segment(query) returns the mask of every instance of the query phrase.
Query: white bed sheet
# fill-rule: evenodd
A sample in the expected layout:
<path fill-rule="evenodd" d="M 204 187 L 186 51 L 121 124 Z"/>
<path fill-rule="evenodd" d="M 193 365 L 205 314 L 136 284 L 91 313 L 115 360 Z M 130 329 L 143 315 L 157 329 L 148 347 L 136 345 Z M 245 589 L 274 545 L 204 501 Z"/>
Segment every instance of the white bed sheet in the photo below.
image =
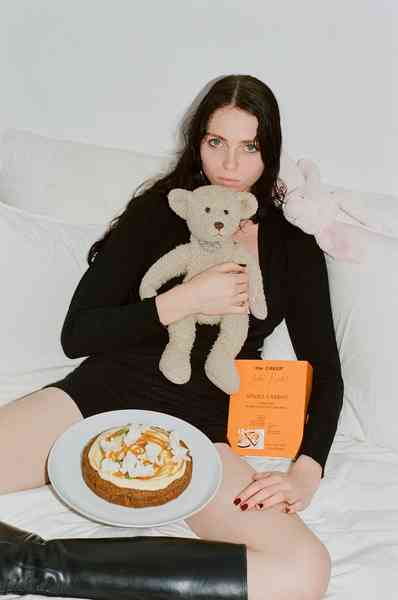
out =
<path fill-rule="evenodd" d="M 363 442 L 351 442 L 337 435 L 328 461 L 327 473 L 310 507 L 300 514 L 306 523 L 326 545 L 331 553 L 333 564 L 332 576 L 326 600 L 379 600 L 398 600 L 398 454 Z M 72 511 L 61 502 L 48 485 L 41 488 L 0 497 L 0 518 L 14 525 L 35 531 L 44 537 L 88 537 L 154 535 L 196 536 L 182 521 L 165 526 L 145 529 L 126 529 L 107 526 L 92 522 Z M 248 459 L 258 469 L 287 469 L 287 460 L 263 459 Z M 24 597 L 35 599 L 45 597 L 28 595 Z M 6 596 L 14 599 L 18 596 Z"/>

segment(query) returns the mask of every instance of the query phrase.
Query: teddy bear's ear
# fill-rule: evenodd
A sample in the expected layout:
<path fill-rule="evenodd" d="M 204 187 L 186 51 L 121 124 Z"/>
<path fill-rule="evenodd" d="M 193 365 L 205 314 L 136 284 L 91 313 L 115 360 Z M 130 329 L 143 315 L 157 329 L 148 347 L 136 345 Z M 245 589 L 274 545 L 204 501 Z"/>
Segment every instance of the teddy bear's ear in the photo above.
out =
<path fill-rule="evenodd" d="M 177 188 L 175 188 L 169 192 L 168 196 L 169 204 L 173 211 L 179 216 L 185 220 L 187 216 L 187 212 L 188 202 L 192 193 L 191 191 Z"/>
<path fill-rule="evenodd" d="M 239 197 L 241 201 L 241 218 L 246 219 L 250 218 L 257 211 L 258 205 L 256 197 L 252 193 L 248 192 L 239 192 Z"/>

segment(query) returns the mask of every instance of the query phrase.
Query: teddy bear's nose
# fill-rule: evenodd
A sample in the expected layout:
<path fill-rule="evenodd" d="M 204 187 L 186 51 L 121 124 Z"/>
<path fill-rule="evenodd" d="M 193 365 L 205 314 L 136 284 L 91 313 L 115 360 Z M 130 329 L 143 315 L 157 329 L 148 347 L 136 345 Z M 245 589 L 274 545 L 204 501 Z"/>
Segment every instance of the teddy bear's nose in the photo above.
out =
<path fill-rule="evenodd" d="M 217 230 L 221 230 L 224 226 L 225 225 L 221 222 L 215 222 L 214 225 Z"/>

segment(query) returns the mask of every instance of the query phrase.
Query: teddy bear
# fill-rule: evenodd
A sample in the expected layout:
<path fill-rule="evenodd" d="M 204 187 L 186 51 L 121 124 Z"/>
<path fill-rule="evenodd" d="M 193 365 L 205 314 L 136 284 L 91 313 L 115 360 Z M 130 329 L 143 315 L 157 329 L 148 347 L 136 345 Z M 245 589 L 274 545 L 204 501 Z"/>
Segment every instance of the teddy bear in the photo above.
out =
<path fill-rule="evenodd" d="M 314 235 L 319 247 L 326 253 L 337 260 L 360 263 L 364 259 L 365 251 L 364 236 L 358 228 L 342 221 L 344 211 L 343 206 L 343 195 L 334 190 L 328 191 L 321 183 L 319 168 L 312 160 L 302 159 L 296 163 L 304 178 L 304 183 L 287 192 L 282 208 L 285 218 L 294 225 L 302 229 L 306 233 Z"/>
<path fill-rule="evenodd" d="M 242 192 L 218 185 L 204 185 L 192 191 L 181 189 L 172 189 L 168 195 L 169 205 L 176 214 L 186 220 L 190 233 L 190 242 L 178 246 L 161 257 L 148 269 L 141 282 L 139 292 L 141 299 L 154 297 L 161 286 L 173 277 L 184 275 L 184 283 L 209 267 L 226 262 L 233 262 L 247 265 L 250 311 L 257 319 L 265 319 L 267 315 L 267 307 L 259 265 L 255 258 L 237 241 L 232 236 L 237 230 L 241 220 L 250 218 L 257 210 L 257 200 L 251 192 Z M 183 384 L 190 380 L 191 374 L 190 356 L 196 333 L 196 324 L 209 324 L 220 326 L 218 336 L 205 361 L 205 372 L 210 381 L 225 392 L 231 394 L 238 391 L 241 381 L 234 360 L 244 343 L 248 334 L 249 313 L 236 313 L 219 315 L 194 314 L 172 323 L 168 325 L 169 341 L 160 359 L 159 368 L 165 377 L 176 384 Z"/>

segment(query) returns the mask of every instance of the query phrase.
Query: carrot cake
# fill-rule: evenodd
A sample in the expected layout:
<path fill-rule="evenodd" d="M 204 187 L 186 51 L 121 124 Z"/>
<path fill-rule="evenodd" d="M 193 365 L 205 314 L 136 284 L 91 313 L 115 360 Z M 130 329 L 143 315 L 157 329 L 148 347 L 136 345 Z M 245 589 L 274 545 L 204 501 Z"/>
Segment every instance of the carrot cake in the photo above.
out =
<path fill-rule="evenodd" d="M 180 438 L 177 432 L 156 426 L 131 423 L 125 426 L 109 429 L 92 438 L 82 452 L 82 474 L 85 482 L 95 494 L 112 503 L 137 508 L 162 505 L 178 497 L 188 486 L 192 477 L 192 459 L 188 446 Z"/>

